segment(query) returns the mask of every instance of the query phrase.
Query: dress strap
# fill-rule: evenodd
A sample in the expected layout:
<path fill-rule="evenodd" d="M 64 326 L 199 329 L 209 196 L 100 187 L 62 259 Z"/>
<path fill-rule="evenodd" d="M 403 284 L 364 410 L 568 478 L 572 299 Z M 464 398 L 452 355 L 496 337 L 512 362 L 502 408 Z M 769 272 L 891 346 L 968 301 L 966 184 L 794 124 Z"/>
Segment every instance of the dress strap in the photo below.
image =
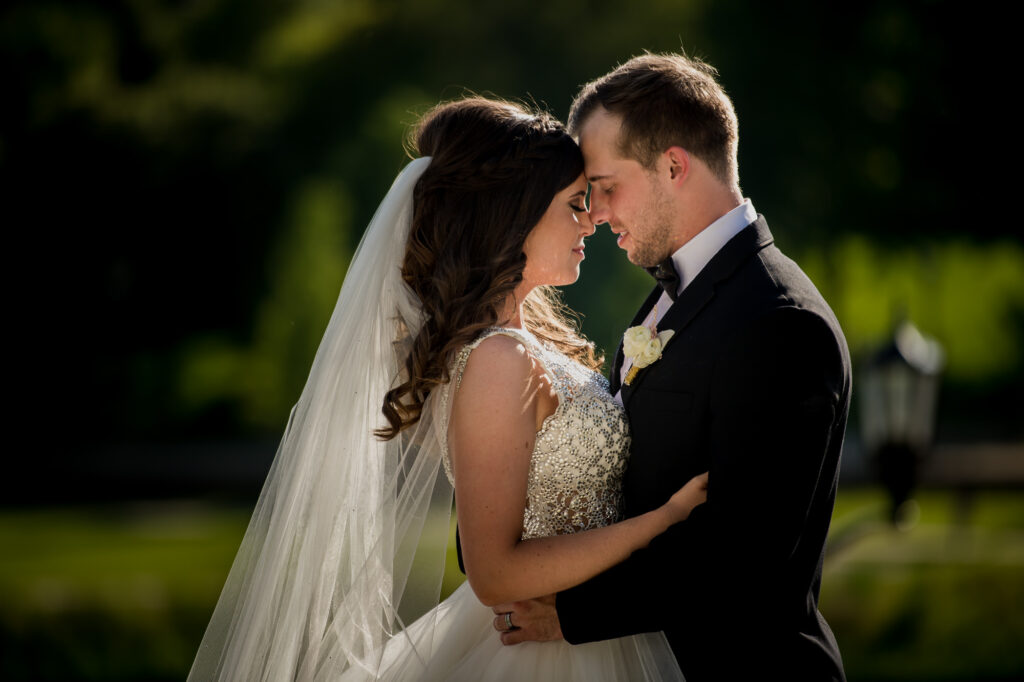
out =
<path fill-rule="evenodd" d="M 536 351 L 539 346 L 538 341 L 527 331 L 514 328 L 492 327 L 485 330 L 478 338 L 462 347 L 456 356 L 449 373 L 450 379 L 448 383 L 440 389 L 441 410 L 437 414 L 443 418 L 438 430 L 443 449 L 442 460 L 447 477 L 454 487 L 454 476 L 452 471 L 447 438 L 453 400 L 461 384 L 462 377 L 471 353 L 486 339 L 496 335 L 505 335 L 513 338 L 522 343 L 531 355 L 536 355 Z"/>

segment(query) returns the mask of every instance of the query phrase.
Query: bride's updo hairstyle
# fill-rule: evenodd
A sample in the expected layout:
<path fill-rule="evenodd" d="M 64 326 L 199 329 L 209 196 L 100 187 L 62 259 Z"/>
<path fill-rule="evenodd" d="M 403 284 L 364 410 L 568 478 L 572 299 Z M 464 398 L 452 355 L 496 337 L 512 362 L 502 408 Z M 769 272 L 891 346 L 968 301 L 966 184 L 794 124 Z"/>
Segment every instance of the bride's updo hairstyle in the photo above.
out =
<path fill-rule="evenodd" d="M 457 351 L 487 328 L 505 321 L 498 318 L 522 278 L 526 259 L 523 248 L 526 237 L 543 217 L 555 195 L 576 180 L 584 170 L 581 152 L 561 123 L 547 114 L 530 112 L 517 104 L 474 97 L 439 105 L 425 115 L 412 132 L 409 146 L 415 155 L 433 157 L 414 190 L 413 220 L 402 269 L 403 278 L 422 302 L 426 318 L 406 361 L 403 382 L 386 394 L 382 410 L 390 425 L 376 433 L 388 440 L 419 420 L 422 408 L 432 389 L 449 381 L 448 369 Z M 531 334 L 585 365 L 597 369 L 601 363 L 592 344 L 584 340 L 567 317 L 567 311 L 553 287 L 535 287 L 523 301 L 522 323 Z"/>

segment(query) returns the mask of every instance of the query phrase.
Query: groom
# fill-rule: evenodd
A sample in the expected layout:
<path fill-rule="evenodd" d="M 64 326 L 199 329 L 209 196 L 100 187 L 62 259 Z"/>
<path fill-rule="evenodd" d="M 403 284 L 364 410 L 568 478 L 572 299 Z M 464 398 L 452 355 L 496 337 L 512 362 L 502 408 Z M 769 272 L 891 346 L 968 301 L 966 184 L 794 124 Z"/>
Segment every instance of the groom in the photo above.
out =
<path fill-rule="evenodd" d="M 592 222 L 608 224 L 631 263 L 653 270 L 658 283 L 630 324 L 674 333 L 657 361 L 639 368 L 619 348 L 612 368 L 611 389 L 623 402 L 633 433 L 632 453 L 624 483 L 626 517 L 658 507 L 691 476 L 710 470 L 708 500 L 684 520 L 614 569 L 550 598 L 495 606 L 497 628 L 510 621 L 514 628 L 502 634 L 504 643 L 560 638 L 579 643 L 663 629 L 688 682 L 761 679 L 773 675 L 788 680 L 845 680 L 841 657 L 831 630 L 817 609 L 824 547 L 836 491 L 839 458 L 850 400 L 851 376 L 847 345 L 835 316 L 805 274 L 775 246 L 767 222 L 740 193 L 737 166 L 737 121 L 731 103 L 707 65 L 684 56 L 644 54 L 584 87 L 571 108 L 569 126 L 579 139 L 592 192 Z"/>

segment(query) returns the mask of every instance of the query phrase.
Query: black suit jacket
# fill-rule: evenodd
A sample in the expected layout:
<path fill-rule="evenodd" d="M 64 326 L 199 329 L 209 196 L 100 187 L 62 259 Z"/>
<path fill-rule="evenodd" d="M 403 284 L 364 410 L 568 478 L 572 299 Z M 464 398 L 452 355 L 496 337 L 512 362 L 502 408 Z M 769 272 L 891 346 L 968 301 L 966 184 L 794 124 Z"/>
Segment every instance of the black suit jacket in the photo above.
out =
<path fill-rule="evenodd" d="M 642 632 L 664 630 L 688 681 L 758 679 L 776 673 L 786 680 L 845 680 L 838 646 L 817 607 L 824 546 L 833 507 L 851 388 L 849 355 L 844 336 L 831 310 L 801 269 L 777 249 L 762 215 L 737 235 L 711 260 L 671 307 L 657 328 L 675 330 L 659 361 L 640 371 L 621 393 L 634 438 L 624 484 L 625 514 L 632 517 L 661 505 L 692 476 L 710 470 L 708 501 L 623 563 L 585 583 L 557 595 L 556 604 L 564 637 L 577 644 Z M 639 325 L 662 292 L 656 287 L 633 320 Z M 622 355 L 621 344 L 612 367 L 611 390 L 618 390 Z"/>

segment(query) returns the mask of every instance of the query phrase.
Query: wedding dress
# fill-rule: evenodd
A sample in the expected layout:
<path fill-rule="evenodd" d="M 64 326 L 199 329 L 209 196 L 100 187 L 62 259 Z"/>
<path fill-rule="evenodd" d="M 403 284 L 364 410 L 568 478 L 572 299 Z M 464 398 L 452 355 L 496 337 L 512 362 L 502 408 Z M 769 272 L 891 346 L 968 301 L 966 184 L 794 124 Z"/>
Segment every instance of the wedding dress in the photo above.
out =
<path fill-rule="evenodd" d="M 465 585 L 438 605 L 453 494 L 446 447 L 452 395 L 475 343 L 464 348 L 455 360 L 451 382 L 430 392 L 419 421 L 386 442 L 376 438 L 384 394 L 402 379 L 409 350 L 424 321 L 422 305 L 402 278 L 401 267 L 412 222 L 414 187 L 432 159 L 425 157 L 411 161 L 396 179 L 367 228 L 353 258 L 303 392 L 291 414 L 274 461 L 192 667 L 188 682 L 335 682 L 339 680 L 670 680 L 682 678 L 666 639 L 659 633 L 576 646 L 560 642 L 503 646 L 491 624 L 494 616 Z M 529 476 L 530 497 L 524 513 L 524 538 L 573 532 L 613 522 L 619 516 L 621 478 L 629 443 L 624 415 L 608 394 L 603 378 L 538 343 L 530 334 L 516 330 L 492 331 L 517 337 L 547 369 L 560 403 L 539 431 Z"/>
<path fill-rule="evenodd" d="M 544 368 L 558 397 L 557 409 L 545 419 L 537 434 L 528 474 L 527 501 L 523 517 L 523 539 L 579 532 L 613 523 L 621 519 L 621 484 L 629 453 L 630 437 L 623 408 L 611 398 L 606 378 L 542 344 L 527 331 L 494 327 L 460 350 L 450 374 L 452 380 L 441 391 L 442 413 L 447 413 L 471 352 L 484 340 L 499 333 L 517 339 Z M 682 675 L 663 635 L 652 633 L 574 646 L 562 641 L 504 646 L 492 624 L 495 613 L 477 600 L 467 580 L 442 604 L 407 628 L 412 641 L 421 640 L 419 629 L 433 628 L 432 645 L 429 651 L 416 651 L 402 635 L 391 640 L 385 649 L 379 679 L 352 670 L 342 681 L 370 679 L 459 681 L 494 680 L 538 680 L 594 682 L 617 680 L 682 680 Z M 449 481 L 456 486 L 446 447 L 443 462 Z"/>

